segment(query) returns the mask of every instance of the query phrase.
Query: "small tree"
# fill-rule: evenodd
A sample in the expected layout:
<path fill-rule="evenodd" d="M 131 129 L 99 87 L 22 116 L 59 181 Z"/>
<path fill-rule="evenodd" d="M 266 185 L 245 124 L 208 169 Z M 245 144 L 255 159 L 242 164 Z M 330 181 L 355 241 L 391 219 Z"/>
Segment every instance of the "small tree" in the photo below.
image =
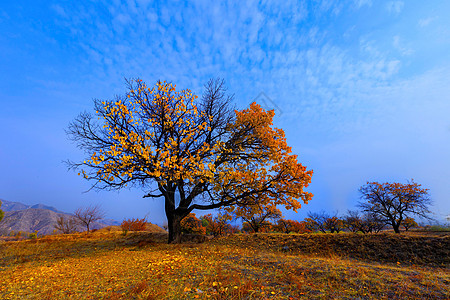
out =
<path fill-rule="evenodd" d="M 382 230 L 386 226 L 386 222 L 382 219 L 376 214 L 370 212 L 366 212 L 362 218 L 362 222 L 360 226 L 360 231 L 364 233 L 373 233 L 371 232 L 377 233 Z"/>
<path fill-rule="evenodd" d="M 332 233 L 338 233 L 343 229 L 344 225 L 343 221 L 336 216 L 330 216 L 332 217 L 327 217 L 324 222 L 324 228 Z"/>
<path fill-rule="evenodd" d="M 219 236 L 232 231 L 231 225 L 227 223 L 229 218 L 224 214 L 220 213 L 216 216 L 211 215 L 213 214 L 208 214 L 204 216 L 201 217 L 202 223 L 205 228 L 206 226 L 206 232 L 215 236 Z"/>
<path fill-rule="evenodd" d="M 87 228 L 87 233 L 91 232 L 90 231 L 90 227 L 92 223 L 101 219 L 104 218 L 105 214 L 101 209 L 99 205 L 95 205 L 97 206 L 91 206 L 83 208 L 78 208 L 74 213 L 75 216 L 81 224 Z"/>
<path fill-rule="evenodd" d="M 308 211 L 307 217 L 305 220 L 307 228 L 312 231 L 321 231 L 322 233 L 326 233 L 326 228 L 325 224 L 326 220 L 331 217 L 324 211 L 322 211 L 317 213 L 309 212 Z"/>
<path fill-rule="evenodd" d="M 197 218 L 195 214 L 196 213 L 191 213 L 181 220 L 181 228 L 183 233 L 194 234 L 206 234 L 206 227 L 203 226 L 202 221 Z"/>
<path fill-rule="evenodd" d="M 312 231 L 307 228 L 305 221 L 300 222 L 293 220 L 279 219 L 277 222 L 276 230 L 280 232 L 288 233 L 292 232 L 297 233 L 308 233 Z"/>
<path fill-rule="evenodd" d="M 236 216 L 241 217 L 244 222 L 248 224 L 252 231 L 256 233 L 260 231 L 263 227 L 269 227 L 273 224 L 269 220 L 276 221 L 283 216 L 282 215 L 281 210 L 277 209 L 275 205 L 270 205 L 266 206 L 262 205 L 254 205 L 248 206 L 238 207 L 235 212 L 233 212 Z"/>
<path fill-rule="evenodd" d="M 73 217 L 69 217 L 65 218 L 64 216 L 60 216 L 57 220 L 56 224 L 54 226 L 55 229 L 63 233 L 64 234 L 69 234 L 73 233 L 77 231 L 78 224 L 77 220 Z"/>
<path fill-rule="evenodd" d="M 400 233 L 399 229 L 404 219 L 412 215 L 417 215 L 429 219 L 428 215 L 430 212 L 429 208 L 431 202 L 428 196 L 428 189 L 421 188 L 421 185 L 412 180 L 406 184 L 396 183 L 387 183 L 369 182 L 360 188 L 361 198 L 366 201 L 358 203 L 364 212 L 368 212 L 375 216 L 384 222 L 390 224 L 396 233 Z"/>
<path fill-rule="evenodd" d="M 363 221 L 359 215 L 359 212 L 350 210 L 346 213 L 348 214 L 344 216 L 343 221 L 344 227 L 348 229 L 350 231 L 354 233 L 355 233 L 361 230 Z"/>
<path fill-rule="evenodd" d="M 407 219 L 406 217 L 402 224 L 405 229 L 405 231 L 407 231 L 411 228 L 418 227 L 418 225 L 416 221 L 412 218 L 411 217 L 407 217 Z"/>
<path fill-rule="evenodd" d="M 0 209 L 0 221 L 2 221 L 4 217 L 4 211 Z M 0 200 L 0 208 L 2 203 Z"/>

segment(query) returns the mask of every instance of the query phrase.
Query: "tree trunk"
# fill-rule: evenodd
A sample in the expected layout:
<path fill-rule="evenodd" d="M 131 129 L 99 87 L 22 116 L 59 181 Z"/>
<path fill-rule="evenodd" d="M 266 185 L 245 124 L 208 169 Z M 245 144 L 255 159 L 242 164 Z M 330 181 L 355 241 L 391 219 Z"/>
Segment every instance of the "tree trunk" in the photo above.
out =
<path fill-rule="evenodd" d="M 400 228 L 399 224 L 393 223 L 392 224 L 393 228 L 395 233 L 400 233 L 399 226 Z"/>
<path fill-rule="evenodd" d="M 169 234 L 168 243 L 181 243 L 181 221 L 182 217 L 176 213 L 175 206 L 175 200 L 174 191 L 167 191 L 165 195 L 165 210 L 168 224 L 168 228 Z"/>
<path fill-rule="evenodd" d="M 181 223 L 182 217 L 178 215 L 174 214 L 170 214 L 170 215 L 166 213 L 168 221 L 168 226 L 169 236 L 168 243 L 176 244 L 181 243 Z"/>

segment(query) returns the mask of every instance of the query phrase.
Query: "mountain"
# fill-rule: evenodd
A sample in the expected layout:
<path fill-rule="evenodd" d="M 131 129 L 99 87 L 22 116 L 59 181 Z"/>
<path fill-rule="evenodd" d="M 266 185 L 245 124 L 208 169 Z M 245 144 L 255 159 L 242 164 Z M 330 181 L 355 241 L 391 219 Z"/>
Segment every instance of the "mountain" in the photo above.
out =
<path fill-rule="evenodd" d="M 10 211 L 21 210 L 29 208 L 29 206 L 19 202 L 13 202 L 0 199 L 0 202 L 2 202 L 0 209 L 6 212 Z"/>
<path fill-rule="evenodd" d="M 32 233 L 37 230 L 38 234 L 47 235 L 53 233 L 55 224 L 56 224 L 58 218 L 62 216 L 65 218 L 72 216 L 71 214 L 60 211 L 53 207 L 40 204 L 32 205 L 28 205 L 18 202 L 13 202 L 4 200 L 0 200 L 2 202 L 1 209 L 6 212 L 4 218 L 0 223 L 0 234 L 7 234 L 12 231 L 16 232 L 20 231 Z M 95 222 L 91 225 L 91 229 L 98 229 L 112 225 L 120 225 L 120 223 L 114 220 L 109 219 L 105 219 Z M 80 226 L 80 231 L 85 230 L 86 229 Z"/>
<path fill-rule="evenodd" d="M 0 205 L 0 209 L 1 209 L 6 212 L 11 211 L 15 211 L 27 209 L 31 208 L 40 209 L 46 209 L 59 213 L 65 213 L 61 211 L 60 211 L 53 207 L 42 204 L 28 205 L 18 202 L 14 202 L 1 199 L 0 200 L 2 203 L 1 207 Z"/>

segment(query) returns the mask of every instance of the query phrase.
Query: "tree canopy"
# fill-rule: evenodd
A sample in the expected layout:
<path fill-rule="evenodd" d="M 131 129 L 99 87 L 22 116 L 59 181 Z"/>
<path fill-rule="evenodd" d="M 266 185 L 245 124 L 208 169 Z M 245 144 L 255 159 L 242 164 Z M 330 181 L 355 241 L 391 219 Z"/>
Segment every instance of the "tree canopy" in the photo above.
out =
<path fill-rule="evenodd" d="M 223 80 L 210 80 L 205 86 L 203 97 L 199 98 L 188 89 L 177 91 L 174 84 L 158 81 L 154 87 L 149 87 L 140 79 L 127 81 L 128 93 L 108 101 L 94 100 L 96 116 L 86 112 L 79 115 L 68 127 L 67 134 L 88 155 L 83 162 L 68 162 L 71 167 L 79 170 L 79 174 L 93 183 L 91 188 L 113 190 L 134 186 L 144 189 L 144 197 L 160 197 L 164 199 L 169 232 L 169 242 L 180 242 L 180 221 L 195 209 L 204 210 L 227 207 L 230 212 L 236 207 L 259 204 L 283 205 L 288 209 L 297 210 L 301 206 L 300 201 L 307 203 L 313 195 L 303 190 L 311 181 L 312 172 L 300 163 L 287 144 L 283 130 L 274 128 L 272 122 L 274 111 L 266 111 L 254 102 L 245 110 L 233 110 L 231 105 L 232 97 L 227 95 Z"/>

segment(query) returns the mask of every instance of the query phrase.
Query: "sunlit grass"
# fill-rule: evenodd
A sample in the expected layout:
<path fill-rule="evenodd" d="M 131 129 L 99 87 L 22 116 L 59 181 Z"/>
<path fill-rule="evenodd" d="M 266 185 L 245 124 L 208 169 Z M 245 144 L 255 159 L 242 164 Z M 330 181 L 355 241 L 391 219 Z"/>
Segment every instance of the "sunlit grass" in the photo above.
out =
<path fill-rule="evenodd" d="M 240 235 L 199 244 L 166 245 L 164 235 L 137 233 L 124 236 L 119 233 L 58 236 L 43 238 L 32 241 L 11 242 L 0 244 L 0 299 L 7 299 L 220 299 L 331 299 L 335 298 L 392 299 L 424 298 L 429 299 L 449 299 L 450 272 L 448 268 L 424 265 L 416 266 L 402 262 L 392 264 L 344 258 L 335 254 L 321 255 L 279 252 L 280 247 L 267 247 L 276 240 L 299 239 L 294 235 Z M 264 239 L 268 243 L 249 243 L 254 239 Z"/>

